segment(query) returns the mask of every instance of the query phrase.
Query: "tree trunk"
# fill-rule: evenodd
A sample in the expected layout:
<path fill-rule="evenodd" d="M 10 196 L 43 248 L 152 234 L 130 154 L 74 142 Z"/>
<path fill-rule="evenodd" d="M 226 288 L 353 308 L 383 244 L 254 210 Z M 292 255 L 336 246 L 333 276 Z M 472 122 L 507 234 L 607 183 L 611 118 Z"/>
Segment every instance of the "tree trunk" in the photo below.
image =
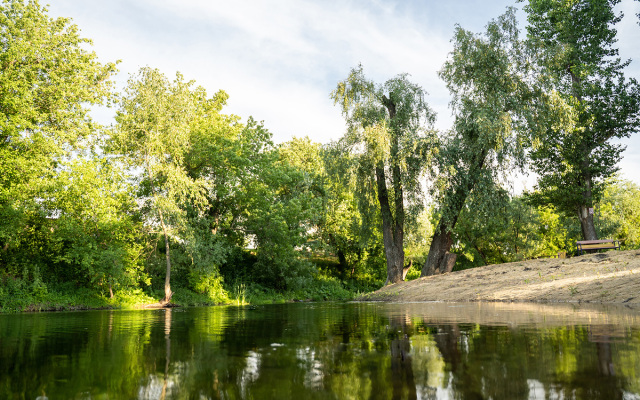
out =
<path fill-rule="evenodd" d="M 589 157 L 591 151 L 585 142 L 583 141 L 581 148 L 583 159 L 580 165 L 582 170 L 582 175 L 584 189 L 583 194 L 583 204 L 580 205 L 578 211 L 578 217 L 580 221 L 583 238 L 585 240 L 598 240 L 593 219 L 593 214 L 589 212 L 589 204 L 593 205 L 592 198 L 592 178 L 590 172 L 590 161 Z M 574 74 L 573 69 L 574 65 L 568 65 L 567 70 L 572 80 L 572 91 L 578 102 L 582 103 L 582 82 L 580 78 Z"/>
<path fill-rule="evenodd" d="M 440 222 L 438 230 L 434 235 L 430 247 L 426 262 L 422 270 L 421 276 L 429 276 L 445 272 L 448 272 L 447 264 L 449 251 L 452 245 L 452 234 L 444 222 Z"/>
<path fill-rule="evenodd" d="M 432 239 L 427 259 L 421 273 L 421 277 L 437 274 L 449 272 L 453 269 L 457 255 L 449 252 L 453 243 L 452 236 L 452 232 L 469 193 L 473 186 L 472 182 L 468 182 L 465 187 L 459 187 L 450 195 L 445 203 L 448 210 L 448 215 L 452 215 L 451 220 L 447 221 L 442 217 Z"/>
<path fill-rule="evenodd" d="M 394 221 L 390 206 L 385 173 L 383 164 L 381 162 L 376 168 L 376 177 L 378 192 L 378 198 L 380 206 L 382 219 L 383 240 L 385 255 L 387 263 L 387 280 L 385 284 L 389 284 L 401 282 L 403 276 L 404 258 L 402 230 L 397 230 L 397 225 Z"/>
<path fill-rule="evenodd" d="M 441 219 L 432 239 L 429 252 L 421 273 L 421 277 L 442 273 L 451 272 L 455 263 L 457 256 L 449 251 L 453 243 L 452 236 L 452 231 L 463 208 L 467 198 L 476 183 L 478 172 L 483 168 L 487 150 L 485 149 L 480 152 L 471 160 L 469 169 L 465 178 L 455 189 L 452 188 L 445 197 L 444 203 L 445 211 L 444 215 L 449 216 L 450 220 L 445 220 L 444 216 Z"/>
<path fill-rule="evenodd" d="M 339 261 L 339 265 L 340 275 L 341 279 L 346 279 L 346 275 L 348 267 L 348 265 L 345 254 L 343 250 L 339 249 L 337 252 L 337 256 Z"/>
<path fill-rule="evenodd" d="M 157 209 L 165 241 L 166 255 L 166 265 L 165 288 L 165 297 L 160 302 L 161 305 L 165 305 L 169 303 L 173 293 L 171 292 L 170 285 L 170 273 L 171 269 L 170 252 L 170 247 L 168 233 L 168 229 L 165 223 L 162 211 L 158 205 L 157 193 L 153 184 L 153 176 L 151 169 L 150 158 L 148 154 L 145 154 L 145 163 L 148 177 L 151 183 L 152 181 L 151 188 L 154 199 L 154 203 Z"/>
<path fill-rule="evenodd" d="M 402 282 L 405 276 L 404 265 L 404 204 L 401 169 L 398 162 L 399 144 L 399 132 L 391 132 L 392 138 L 389 159 L 394 197 L 393 204 L 395 215 L 392 214 L 386 183 L 384 164 L 380 162 L 376 168 L 376 177 L 378 189 L 378 196 L 383 222 L 383 238 L 387 263 L 387 284 Z M 387 109 L 391 122 L 396 118 L 396 104 L 390 97 L 382 96 L 382 103 Z"/>
<path fill-rule="evenodd" d="M 589 207 L 585 205 L 580 205 L 578 215 L 581 225 L 582 235 L 584 240 L 597 240 L 598 238 L 593 219 L 593 214 L 589 212 Z"/>
<path fill-rule="evenodd" d="M 165 241 L 165 247 L 166 265 L 165 288 L 165 297 L 159 302 L 163 305 L 168 304 L 173 294 L 171 291 L 170 286 L 171 260 L 170 262 L 170 246 L 167 228 L 164 222 L 162 212 L 159 212 L 160 219 L 164 237 Z"/>

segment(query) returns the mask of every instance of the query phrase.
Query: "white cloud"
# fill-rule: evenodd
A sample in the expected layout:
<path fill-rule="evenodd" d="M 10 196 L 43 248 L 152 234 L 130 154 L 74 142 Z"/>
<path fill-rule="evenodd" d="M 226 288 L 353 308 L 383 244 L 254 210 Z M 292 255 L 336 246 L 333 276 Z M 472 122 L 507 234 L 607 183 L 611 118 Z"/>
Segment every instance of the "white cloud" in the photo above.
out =
<path fill-rule="evenodd" d="M 368 77 L 381 82 L 405 71 L 429 93 L 427 100 L 438 114 L 437 128 L 444 129 L 450 126 L 449 94 L 436 74 L 451 48 L 450 40 L 456 23 L 469 30 L 480 32 L 491 18 L 495 18 L 513 3 L 509 0 L 492 1 L 470 0 L 452 2 L 337 0 L 318 1 L 308 0 L 243 0 L 225 1 L 195 0 L 114 0 L 109 1 L 53 0 L 50 8 L 53 15 L 72 17 L 85 36 L 94 39 L 94 49 L 105 62 L 121 59 L 119 85 L 124 86 L 127 76 L 145 65 L 158 68 L 170 77 L 179 71 L 212 93 L 223 88 L 230 96 L 227 112 L 263 120 L 278 142 L 287 140 L 292 136 L 308 135 L 317 141 L 324 142 L 340 137 L 345 130 L 339 108 L 333 106 L 328 96 L 338 81 L 346 77 L 350 68 L 362 63 Z M 640 3 L 630 0 L 624 0 L 620 6 L 628 17 L 618 26 L 621 54 L 625 58 L 637 56 L 640 28 L 635 17 Z M 622 164 L 628 175 L 638 175 L 640 137 L 627 140 L 629 158 Z M 629 74 L 640 79 L 640 59 L 630 67 Z M 519 11 L 518 15 L 524 27 L 524 15 Z"/>

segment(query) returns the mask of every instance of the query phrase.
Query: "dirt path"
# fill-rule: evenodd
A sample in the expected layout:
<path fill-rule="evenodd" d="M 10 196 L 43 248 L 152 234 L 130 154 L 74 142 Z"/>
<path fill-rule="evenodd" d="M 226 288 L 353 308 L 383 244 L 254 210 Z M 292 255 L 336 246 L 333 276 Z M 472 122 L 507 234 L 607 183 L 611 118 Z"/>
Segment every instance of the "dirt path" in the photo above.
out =
<path fill-rule="evenodd" d="M 526 302 L 601 303 L 640 304 L 640 250 L 613 251 L 563 259 L 556 258 L 532 260 L 493 265 L 436 276 L 421 278 L 415 280 L 387 286 L 375 292 L 363 296 L 360 300 L 369 300 L 395 302 L 430 301 L 481 301 Z"/>

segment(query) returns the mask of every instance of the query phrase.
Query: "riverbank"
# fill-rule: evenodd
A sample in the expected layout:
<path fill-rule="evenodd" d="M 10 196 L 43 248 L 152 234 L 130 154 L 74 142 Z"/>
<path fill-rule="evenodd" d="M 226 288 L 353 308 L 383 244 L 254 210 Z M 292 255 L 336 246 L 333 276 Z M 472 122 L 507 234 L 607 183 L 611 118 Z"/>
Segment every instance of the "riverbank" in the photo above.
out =
<path fill-rule="evenodd" d="M 158 302 L 163 292 L 148 293 L 139 288 L 132 288 L 115 291 L 115 296 L 111 297 L 87 288 L 79 288 L 69 285 L 47 287 L 43 284 L 37 285 L 26 283 L 22 280 L 16 279 L 0 284 L 0 313 L 63 311 L 116 309 L 135 309 L 162 308 Z M 362 282 L 345 282 L 318 274 L 307 286 L 297 290 L 278 291 L 251 283 L 231 285 L 217 293 L 196 293 L 188 289 L 176 288 L 170 304 L 165 307 L 213 306 L 218 305 L 256 305 L 306 301 L 338 301 L 353 300 L 359 293 L 374 289 Z"/>
<path fill-rule="evenodd" d="M 553 258 L 532 260 L 492 265 L 423 278 L 386 286 L 375 292 L 361 296 L 359 300 L 372 301 L 403 302 L 441 301 L 448 302 L 482 301 L 487 302 L 599 303 L 640 304 L 640 250 L 617 251 L 613 250 L 603 253 L 590 254 L 564 259 Z"/>

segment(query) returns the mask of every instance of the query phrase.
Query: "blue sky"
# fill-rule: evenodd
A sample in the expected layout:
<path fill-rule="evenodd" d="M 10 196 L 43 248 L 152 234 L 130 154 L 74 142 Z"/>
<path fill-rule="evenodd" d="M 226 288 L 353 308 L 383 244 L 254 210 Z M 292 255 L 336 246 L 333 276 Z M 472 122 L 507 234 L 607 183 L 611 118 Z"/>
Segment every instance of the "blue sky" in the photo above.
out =
<path fill-rule="evenodd" d="M 473 32 L 481 32 L 488 21 L 504 12 L 509 5 L 521 9 L 523 4 L 505 0 L 424 1 L 300 0 L 225 0 L 49 0 L 49 9 L 52 16 L 70 17 L 79 26 L 82 35 L 95 41 L 93 48 L 103 61 L 121 60 L 117 80 L 119 88 L 124 87 L 128 76 L 144 66 L 158 68 L 171 78 L 178 71 L 207 89 L 210 95 L 221 88 L 231 95 L 225 112 L 264 121 L 277 143 L 296 137 L 306 136 L 323 143 L 340 138 L 346 129 L 339 109 L 331 103 L 329 95 L 338 81 L 345 78 L 351 68 L 361 62 L 369 78 L 382 82 L 400 73 L 407 73 L 430 94 L 426 99 L 438 115 L 436 128 L 447 129 L 452 121 L 448 107 L 449 93 L 436 75 L 451 49 L 450 41 L 456 23 Z M 626 74 L 640 80 L 640 27 L 635 16 L 640 10 L 640 1 L 623 0 L 618 8 L 626 15 L 617 27 L 621 57 L 635 59 Z M 624 177 L 640 184 L 640 133 L 622 142 L 627 146 L 621 166 Z M 95 117 L 103 123 L 110 123 L 113 111 L 100 111 Z M 522 31 L 525 26 L 524 12 L 518 11 Z"/>

